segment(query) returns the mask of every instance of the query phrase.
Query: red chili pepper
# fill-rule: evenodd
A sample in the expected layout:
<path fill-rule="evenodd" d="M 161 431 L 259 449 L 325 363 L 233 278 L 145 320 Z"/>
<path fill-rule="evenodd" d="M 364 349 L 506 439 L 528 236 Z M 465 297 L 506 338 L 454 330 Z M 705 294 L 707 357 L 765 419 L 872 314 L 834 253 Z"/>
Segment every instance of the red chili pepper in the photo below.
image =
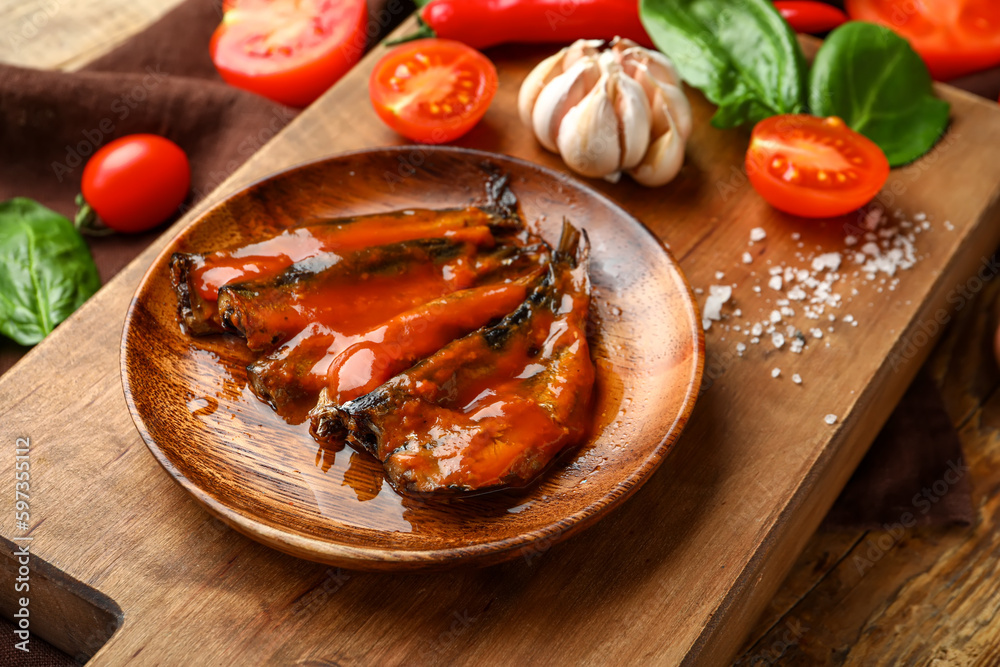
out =
<path fill-rule="evenodd" d="M 476 49 L 482 49 L 505 43 L 568 43 L 581 38 L 609 40 L 616 36 L 628 38 L 648 47 L 653 46 L 638 17 L 638 0 L 432 0 L 419 13 L 425 28 L 417 37 L 433 36 L 460 41 Z"/>
<path fill-rule="evenodd" d="M 788 0 L 786 1 L 775 1 L 774 6 L 795 31 L 812 34 L 829 32 L 848 20 L 846 14 L 839 9 L 821 2 L 808 0 Z"/>

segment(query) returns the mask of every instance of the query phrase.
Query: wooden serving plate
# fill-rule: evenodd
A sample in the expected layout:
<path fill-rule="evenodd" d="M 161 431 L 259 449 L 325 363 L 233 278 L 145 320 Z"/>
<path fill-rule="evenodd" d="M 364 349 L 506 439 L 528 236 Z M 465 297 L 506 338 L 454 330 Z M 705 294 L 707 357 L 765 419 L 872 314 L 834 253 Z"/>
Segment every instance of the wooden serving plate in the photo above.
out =
<path fill-rule="evenodd" d="M 701 329 L 690 288 L 664 246 L 631 216 L 597 192 L 564 175 L 509 157 L 455 148 L 402 147 L 349 153 L 282 172 L 230 197 L 195 220 L 158 257 L 140 285 L 124 324 L 122 365 L 126 399 L 144 441 L 167 472 L 209 510 L 242 533 L 285 552 L 319 562 L 367 570 L 437 568 L 468 563 L 488 565 L 563 539 L 599 519 L 639 487 L 657 467 L 686 422 L 699 387 L 703 360 Z M 400 496 L 391 489 L 376 458 L 349 449 L 323 449 L 309 436 L 308 421 L 291 425 L 254 397 L 247 384 L 245 367 L 255 359 L 240 338 L 226 335 L 191 337 L 180 329 L 167 265 L 172 252 L 203 252 L 257 240 L 304 219 L 341 217 L 416 207 L 444 208 L 482 202 L 487 172 L 480 166 L 487 161 L 507 173 L 529 224 L 534 220 L 549 244 L 556 243 L 564 216 L 587 231 L 591 240 L 591 276 L 594 287 L 590 332 L 592 352 L 598 372 L 593 433 L 588 441 L 565 456 L 530 489 L 446 501 L 434 497 Z M 417 151 L 421 162 L 402 178 L 386 179 Z"/>

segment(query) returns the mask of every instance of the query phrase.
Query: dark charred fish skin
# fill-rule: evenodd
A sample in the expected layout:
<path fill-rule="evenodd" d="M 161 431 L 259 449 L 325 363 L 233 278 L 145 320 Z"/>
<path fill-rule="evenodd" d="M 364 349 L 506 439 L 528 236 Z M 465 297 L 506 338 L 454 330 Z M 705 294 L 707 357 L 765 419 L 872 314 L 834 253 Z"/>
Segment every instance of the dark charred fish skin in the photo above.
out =
<path fill-rule="evenodd" d="M 371 454 L 383 462 L 389 480 L 398 491 L 428 493 L 478 493 L 505 486 L 528 485 L 561 451 L 579 442 L 586 432 L 595 372 L 585 337 L 590 295 L 588 268 L 589 244 L 585 234 L 566 223 L 559 248 L 543 281 L 515 311 L 493 326 L 484 327 L 452 343 L 371 392 L 339 407 L 322 398 L 312 413 L 312 432 L 321 442 L 344 442 Z M 510 400 L 484 404 L 487 408 L 511 406 L 513 416 L 524 416 L 524 423 L 489 422 L 469 412 L 482 409 L 477 401 L 467 402 L 484 388 Z M 484 469 L 465 468 L 466 462 L 493 446 L 510 452 L 502 461 L 488 461 Z M 570 297 L 573 307 L 567 311 L 566 298 Z M 540 367 L 527 375 L 523 368 Z"/>
<path fill-rule="evenodd" d="M 214 304 L 207 304 L 204 299 L 199 298 L 191 286 L 190 274 L 200 255 L 185 253 L 173 253 L 169 264 L 171 281 L 172 286 L 178 298 L 178 316 L 187 333 L 194 335 L 204 335 L 222 332 L 221 327 L 214 322 L 215 308 Z"/>

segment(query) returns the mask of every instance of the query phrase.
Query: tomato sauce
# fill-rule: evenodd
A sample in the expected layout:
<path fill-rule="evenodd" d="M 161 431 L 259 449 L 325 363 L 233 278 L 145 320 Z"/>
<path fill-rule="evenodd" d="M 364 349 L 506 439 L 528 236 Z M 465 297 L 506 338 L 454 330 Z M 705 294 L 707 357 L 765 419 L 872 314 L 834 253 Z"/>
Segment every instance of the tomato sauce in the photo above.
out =
<path fill-rule="evenodd" d="M 406 211 L 366 216 L 329 223 L 290 228 L 270 238 L 234 249 L 217 251 L 193 258 L 188 280 L 193 293 L 208 306 L 217 301 L 219 289 L 228 284 L 245 280 L 265 278 L 279 274 L 295 263 L 329 252 L 344 252 L 368 247 L 424 238 L 453 238 L 457 240 L 482 241 L 493 237 L 489 225 L 498 221 L 494 215 L 476 207 L 439 211 L 441 210 L 415 209 Z M 211 307 L 210 316 L 216 320 L 217 312 Z"/>

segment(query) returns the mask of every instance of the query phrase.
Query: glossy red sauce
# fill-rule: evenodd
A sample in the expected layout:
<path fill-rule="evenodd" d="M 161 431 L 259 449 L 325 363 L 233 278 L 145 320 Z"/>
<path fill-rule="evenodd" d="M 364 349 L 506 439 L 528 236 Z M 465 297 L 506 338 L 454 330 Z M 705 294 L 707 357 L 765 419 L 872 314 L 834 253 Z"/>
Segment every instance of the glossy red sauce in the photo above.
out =
<path fill-rule="evenodd" d="M 466 209 L 446 211 L 419 209 L 382 215 L 367 216 L 343 222 L 308 226 L 288 229 L 273 237 L 235 249 L 212 252 L 196 259 L 190 273 L 190 285 L 203 300 L 216 301 L 220 287 L 232 282 L 275 275 L 296 262 L 316 256 L 323 252 L 337 252 L 422 238 L 453 236 L 458 231 L 468 227 L 483 227 L 479 232 L 490 233 L 486 225 L 494 220 L 492 216 L 478 208 L 471 207 Z"/>
<path fill-rule="evenodd" d="M 546 308 L 537 308 L 527 329 L 513 332 L 499 350 L 491 349 L 483 337 L 443 349 L 435 357 L 432 372 L 415 374 L 406 390 L 415 399 L 402 402 L 385 422 L 377 453 L 394 483 L 416 491 L 434 491 L 451 487 L 482 489 L 533 478 L 566 446 L 581 439 L 589 422 L 589 404 L 595 371 L 589 355 L 585 326 L 589 297 L 583 290 L 567 289 Z"/>
<path fill-rule="evenodd" d="M 521 280 L 516 282 L 473 288 L 445 296 L 426 305 L 401 314 L 382 325 L 363 334 L 360 340 L 338 354 L 325 369 L 319 363 L 319 376 L 327 379 L 329 398 L 339 405 L 368 393 L 393 376 L 411 366 L 417 361 L 432 354 L 452 341 L 486 324 L 515 310 L 527 295 L 528 281 Z"/>

